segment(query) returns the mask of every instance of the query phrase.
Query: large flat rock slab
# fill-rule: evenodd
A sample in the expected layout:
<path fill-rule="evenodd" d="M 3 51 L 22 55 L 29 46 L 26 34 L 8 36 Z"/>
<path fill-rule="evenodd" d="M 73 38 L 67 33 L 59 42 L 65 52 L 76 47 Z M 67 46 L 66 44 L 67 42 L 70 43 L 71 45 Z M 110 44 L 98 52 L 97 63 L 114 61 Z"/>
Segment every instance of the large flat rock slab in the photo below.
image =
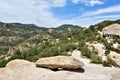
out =
<path fill-rule="evenodd" d="M 50 69 L 60 68 L 67 69 L 78 69 L 84 66 L 84 63 L 77 59 L 72 57 L 66 56 L 56 56 L 54 57 L 41 58 L 36 62 L 36 66 L 41 67 L 42 67 Z"/>

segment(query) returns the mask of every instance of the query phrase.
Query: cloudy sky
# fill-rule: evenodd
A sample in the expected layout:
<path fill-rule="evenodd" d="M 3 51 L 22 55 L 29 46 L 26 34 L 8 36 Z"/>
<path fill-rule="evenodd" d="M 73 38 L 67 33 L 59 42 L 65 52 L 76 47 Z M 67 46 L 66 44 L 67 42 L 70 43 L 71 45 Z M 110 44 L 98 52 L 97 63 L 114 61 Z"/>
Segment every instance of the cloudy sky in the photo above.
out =
<path fill-rule="evenodd" d="M 0 21 L 5 22 L 10 22 L 8 23 L 15 22 L 30 24 L 32 23 L 35 24 L 39 26 L 50 27 L 56 27 L 62 24 L 72 24 L 79 25 L 87 27 L 92 24 L 95 24 L 104 20 L 113 20 L 120 19 L 120 0 L 0 0 Z"/>

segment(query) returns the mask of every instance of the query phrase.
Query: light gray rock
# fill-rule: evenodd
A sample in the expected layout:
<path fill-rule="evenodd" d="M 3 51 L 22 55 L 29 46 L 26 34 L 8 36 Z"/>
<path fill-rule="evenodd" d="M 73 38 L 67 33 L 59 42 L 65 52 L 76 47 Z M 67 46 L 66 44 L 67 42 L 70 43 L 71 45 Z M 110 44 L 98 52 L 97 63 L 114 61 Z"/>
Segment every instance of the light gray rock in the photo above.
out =
<path fill-rule="evenodd" d="M 41 67 L 43 67 L 51 69 L 59 68 L 68 69 L 78 69 L 84 66 L 84 63 L 77 59 L 72 57 L 66 56 L 56 56 L 54 57 L 41 58 L 36 62 L 36 66 Z"/>
<path fill-rule="evenodd" d="M 117 73 L 112 75 L 112 79 L 115 80 L 120 80 L 120 72 Z"/>
<path fill-rule="evenodd" d="M 91 66 L 93 65 L 87 65 L 87 64 L 82 68 L 86 71 L 82 72 L 80 71 L 83 69 L 75 70 L 67 70 L 53 71 L 49 69 L 37 67 L 36 66 L 34 63 L 24 60 L 17 60 L 19 59 L 11 61 L 5 66 L 7 67 L 1 68 L 0 69 L 0 80 L 118 80 L 120 79 L 119 76 L 120 69 L 119 68 L 105 67 L 104 67 L 97 65 Z M 115 75 L 117 74 L 118 76 Z M 112 77 L 113 74 L 113 79 Z"/>
<path fill-rule="evenodd" d="M 102 32 L 104 36 L 105 35 L 110 35 L 112 36 L 116 35 L 120 36 L 120 24 L 113 24 L 111 25 L 110 25 L 104 28 Z M 109 36 L 109 37 L 110 37 L 111 36 Z"/>
<path fill-rule="evenodd" d="M 26 66 L 34 66 L 34 63 L 24 60 L 20 59 L 22 60 L 19 59 L 15 59 L 17 60 L 13 60 L 6 64 L 6 67 L 13 67 Z"/>

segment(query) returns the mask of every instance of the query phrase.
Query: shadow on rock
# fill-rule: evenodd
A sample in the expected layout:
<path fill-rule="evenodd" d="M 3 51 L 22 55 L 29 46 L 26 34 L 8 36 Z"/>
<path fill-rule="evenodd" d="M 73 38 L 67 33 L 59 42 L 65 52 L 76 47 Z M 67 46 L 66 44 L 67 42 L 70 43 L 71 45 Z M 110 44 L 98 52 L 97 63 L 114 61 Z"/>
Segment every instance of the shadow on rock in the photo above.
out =
<path fill-rule="evenodd" d="M 85 69 L 81 68 L 77 69 L 62 69 L 64 70 L 73 72 L 84 73 L 85 71 Z"/>
<path fill-rule="evenodd" d="M 53 71 L 68 71 L 73 72 L 84 73 L 85 71 L 86 70 L 82 68 L 76 69 L 61 69 L 55 68 L 57 69 L 50 69 Z"/>

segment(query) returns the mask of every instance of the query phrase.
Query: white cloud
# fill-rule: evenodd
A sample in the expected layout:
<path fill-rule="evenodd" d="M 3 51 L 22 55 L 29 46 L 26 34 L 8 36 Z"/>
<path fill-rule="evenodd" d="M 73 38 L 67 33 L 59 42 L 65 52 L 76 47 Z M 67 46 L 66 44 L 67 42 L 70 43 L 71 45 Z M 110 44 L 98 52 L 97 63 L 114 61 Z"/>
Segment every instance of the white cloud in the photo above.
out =
<path fill-rule="evenodd" d="M 62 24 L 75 24 L 84 26 L 88 26 L 92 24 L 94 24 L 106 19 L 120 19 L 120 15 L 117 14 L 118 13 L 120 13 L 120 5 L 118 5 L 106 8 L 100 9 L 94 11 L 90 11 L 86 12 L 82 15 L 81 14 L 78 16 L 71 19 L 62 19 L 62 20 L 57 17 L 55 17 L 51 10 L 52 7 L 64 7 L 66 4 L 66 0 L 11 0 L 0 0 L 0 21 L 9 22 L 13 22 L 28 23 L 32 23 L 36 24 L 40 26 L 53 27 L 58 26 Z M 89 4 L 87 2 L 86 5 L 92 6 L 100 3 L 96 2 L 93 2 L 96 1 L 101 1 L 99 0 L 94 0 L 91 3 L 89 2 Z M 82 1 L 84 2 L 85 0 L 78 0 L 74 0 L 74 3 L 78 3 L 78 1 Z M 105 16 L 106 13 L 117 13 L 116 14 L 112 14 Z M 92 1 L 93 0 L 87 0 L 85 1 L 91 1 Z"/>
<path fill-rule="evenodd" d="M 33 23 L 43 26 L 45 25 L 51 27 L 49 26 L 54 26 L 58 24 L 59 24 L 59 19 L 55 18 L 53 14 L 50 10 L 51 7 L 61 7 L 65 6 L 66 2 L 66 0 L 50 0 L 52 1 L 48 0 L 11 0 L 13 1 L 9 0 L 0 0 L 0 19 L 1 19 L 0 21 L 9 22 L 14 22 L 29 23 Z"/>
<path fill-rule="evenodd" d="M 103 14 L 110 13 L 118 13 L 119 12 L 120 14 L 120 5 L 116 5 L 116 6 L 109 7 L 101 9 L 99 9 L 95 11 L 90 11 L 85 13 L 82 17 L 87 16 L 91 16 Z"/>
<path fill-rule="evenodd" d="M 54 6 L 58 6 L 61 7 L 65 6 L 66 2 L 66 0 L 53 0 Z"/>
<path fill-rule="evenodd" d="M 116 6 L 109 7 L 101 9 L 100 9 L 93 11 L 89 11 L 80 16 L 78 16 L 72 19 L 73 22 L 74 20 L 74 23 L 83 25 L 84 26 L 88 26 L 94 24 L 95 24 L 104 20 L 111 20 L 120 19 L 120 5 L 116 5 Z"/>
<path fill-rule="evenodd" d="M 72 0 L 73 3 L 78 4 L 76 3 L 80 2 L 80 0 Z M 82 2 L 84 0 L 81 1 Z"/>
<path fill-rule="evenodd" d="M 72 2 L 76 4 L 81 3 L 83 3 L 87 6 L 92 6 L 104 4 L 104 2 L 100 0 L 73 0 Z"/>
<path fill-rule="evenodd" d="M 99 0 L 90 0 L 88 3 L 88 5 L 92 6 L 96 5 L 100 5 L 105 3 Z"/>
<path fill-rule="evenodd" d="M 57 7 L 61 7 L 65 6 L 66 2 L 66 0 L 35 0 L 37 1 L 34 0 L 34 4 L 37 6 L 38 5 L 45 4 L 43 5 L 48 6 L 51 7 L 49 6 Z"/>
<path fill-rule="evenodd" d="M 78 17 L 74 18 L 70 20 L 64 20 L 63 22 L 65 23 L 79 25 L 85 27 L 90 27 L 88 26 L 93 25 L 102 21 L 107 20 L 113 20 L 120 19 L 120 15 L 110 15 L 106 16 L 101 16 L 87 17 L 82 18 Z"/>

